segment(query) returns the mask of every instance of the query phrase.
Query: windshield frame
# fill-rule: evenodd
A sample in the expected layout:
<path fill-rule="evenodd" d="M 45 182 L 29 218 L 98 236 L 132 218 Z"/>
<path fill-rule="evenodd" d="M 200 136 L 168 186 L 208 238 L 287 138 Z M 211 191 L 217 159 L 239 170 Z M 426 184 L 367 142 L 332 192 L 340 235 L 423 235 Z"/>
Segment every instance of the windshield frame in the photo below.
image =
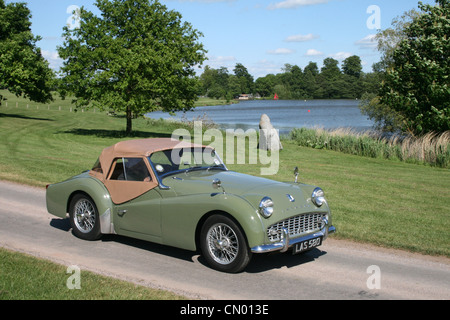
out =
<path fill-rule="evenodd" d="M 212 148 L 207 146 L 197 147 L 177 148 L 164 150 L 160 150 L 153 153 L 147 157 L 156 178 L 157 178 L 160 188 L 165 189 L 171 189 L 167 186 L 161 181 L 166 177 L 177 174 L 182 173 L 188 174 L 190 172 L 200 170 L 208 170 L 217 169 L 225 171 L 229 171 L 225 164 L 220 157 L 216 150 Z M 164 153 L 167 158 L 171 163 L 172 166 L 175 165 L 181 166 L 181 163 L 178 163 L 172 159 L 174 154 L 173 152 L 177 153 L 182 152 L 183 153 L 187 150 L 193 154 L 196 152 L 201 152 L 202 160 L 206 152 L 211 152 L 211 159 L 214 159 L 214 164 L 206 164 L 198 165 L 194 163 L 188 167 L 180 169 L 172 170 L 166 172 L 162 172 L 157 170 L 157 166 L 161 164 L 156 163 L 151 159 L 153 155 L 161 152 Z M 171 157 L 167 157 L 166 151 L 171 153 Z M 181 158 L 179 162 L 181 162 Z M 186 163 L 182 164 L 186 165 Z"/>

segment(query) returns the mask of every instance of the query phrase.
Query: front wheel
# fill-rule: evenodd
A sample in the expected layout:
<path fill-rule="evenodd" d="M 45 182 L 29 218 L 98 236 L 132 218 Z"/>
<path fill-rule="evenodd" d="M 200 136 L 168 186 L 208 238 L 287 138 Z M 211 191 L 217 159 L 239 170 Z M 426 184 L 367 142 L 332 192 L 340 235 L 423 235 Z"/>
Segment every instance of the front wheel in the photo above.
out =
<path fill-rule="evenodd" d="M 100 224 L 98 211 L 94 202 L 89 196 L 82 194 L 77 194 L 72 198 L 70 205 L 70 209 L 69 213 L 70 221 L 74 235 L 82 239 L 87 240 L 95 240 L 99 239 L 101 235 L 100 228 Z"/>
<path fill-rule="evenodd" d="M 239 226 L 232 220 L 227 217 L 220 215 L 215 215 L 208 218 L 201 229 L 201 249 L 204 257 L 210 266 L 222 272 L 236 273 L 245 269 L 251 258 L 251 253 L 249 249 L 244 235 Z"/>

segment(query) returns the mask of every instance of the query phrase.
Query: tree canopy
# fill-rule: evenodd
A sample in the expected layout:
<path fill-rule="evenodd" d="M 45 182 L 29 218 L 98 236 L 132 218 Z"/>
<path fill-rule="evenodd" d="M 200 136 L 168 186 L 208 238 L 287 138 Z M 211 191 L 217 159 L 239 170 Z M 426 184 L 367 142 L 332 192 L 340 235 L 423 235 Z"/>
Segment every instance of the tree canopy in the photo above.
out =
<path fill-rule="evenodd" d="M 256 94 L 262 97 L 271 97 L 276 93 L 280 99 L 359 99 L 366 92 L 376 93 L 380 84 L 379 78 L 375 75 L 378 71 L 366 74 L 362 70 L 362 63 L 361 58 L 355 55 L 349 57 L 342 62 L 341 69 L 338 61 L 332 58 L 326 58 L 320 71 L 316 62 L 310 62 L 303 69 L 297 65 L 285 64 L 280 73 L 267 75 L 254 80 L 247 70 L 241 63 L 237 63 L 233 70 L 234 74 L 230 74 L 226 67 L 216 69 L 206 66 L 203 73 L 200 77 L 200 87 L 199 94 L 218 99 L 224 97 L 228 99 L 234 98 L 242 93 L 251 94 Z"/>
<path fill-rule="evenodd" d="M 414 134 L 419 134 L 432 131 L 443 132 L 450 129 L 450 16 L 450 0 L 439 0 L 436 6 L 427 5 L 419 3 L 421 13 L 408 24 L 403 31 L 404 37 L 393 51 L 391 67 L 387 70 L 384 83 L 380 93 L 380 102 L 395 111 L 400 119 L 401 129 Z"/>
<path fill-rule="evenodd" d="M 82 7 L 79 12 L 80 27 L 74 29 L 64 28 L 64 44 L 57 49 L 60 57 L 65 60 L 61 70 L 62 78 L 61 91 L 63 95 L 68 94 L 74 95 L 76 107 L 92 106 L 126 112 L 127 123 L 126 130 L 130 134 L 132 130 L 132 120 L 134 116 L 160 109 L 166 111 L 191 110 L 197 97 L 197 81 L 194 77 L 194 67 L 204 62 L 206 51 L 198 40 L 203 35 L 187 22 L 182 22 L 181 14 L 166 7 L 156 0 L 96 0 L 95 4 L 101 13 L 99 17 Z"/>
<path fill-rule="evenodd" d="M 44 103 L 52 100 L 51 90 L 54 83 L 54 73 L 50 68 L 48 63 L 43 57 L 40 50 L 35 43 L 40 40 L 40 36 L 34 36 L 31 31 L 31 14 L 25 3 L 10 3 L 5 5 L 4 0 L 0 0 L 0 88 L 6 89 L 18 96 L 22 96 L 36 102 L 40 102 Z M 0 105 L 2 98 L 0 95 Z"/>

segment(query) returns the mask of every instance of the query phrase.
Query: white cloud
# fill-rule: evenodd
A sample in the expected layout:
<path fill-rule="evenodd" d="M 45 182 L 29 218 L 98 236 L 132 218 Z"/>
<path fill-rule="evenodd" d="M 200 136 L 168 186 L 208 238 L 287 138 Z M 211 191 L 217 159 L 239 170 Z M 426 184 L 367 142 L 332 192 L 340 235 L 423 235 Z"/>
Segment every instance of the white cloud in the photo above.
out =
<path fill-rule="evenodd" d="M 256 79 L 260 77 L 263 77 L 269 74 L 276 74 L 280 72 L 282 66 L 276 64 L 272 61 L 271 61 L 265 59 L 258 61 L 254 64 L 249 66 L 248 70 L 254 77 Z"/>
<path fill-rule="evenodd" d="M 228 71 L 231 71 L 234 67 L 237 61 L 236 57 L 232 56 L 219 56 L 209 55 L 211 56 L 207 56 L 207 60 L 203 63 L 201 68 L 200 66 L 199 74 L 203 73 L 203 68 L 208 65 L 208 66 L 212 68 L 217 69 L 224 67 L 228 69 Z"/>
<path fill-rule="evenodd" d="M 353 55 L 352 53 L 346 52 L 340 52 L 333 54 L 332 54 L 328 56 L 337 60 L 344 60 L 349 57 Z"/>
<path fill-rule="evenodd" d="M 305 55 L 306 56 L 322 56 L 323 54 L 323 52 L 313 49 L 308 49 Z"/>
<path fill-rule="evenodd" d="M 210 56 L 209 58 L 208 56 L 208 61 L 211 61 L 217 63 L 228 62 L 232 61 L 236 61 L 236 58 L 233 56 Z"/>
<path fill-rule="evenodd" d="M 290 36 L 285 39 L 286 42 L 304 42 L 313 40 L 318 38 L 320 37 L 316 35 L 309 33 L 311 34 L 303 35 L 302 34 L 294 35 Z"/>
<path fill-rule="evenodd" d="M 44 50 L 40 50 L 42 55 L 49 63 L 50 68 L 56 71 L 59 70 L 63 63 L 63 59 L 60 58 L 57 52 L 53 51 Z"/>
<path fill-rule="evenodd" d="M 229 67 L 233 66 L 235 61 L 237 61 L 237 59 L 233 56 L 208 56 L 206 61 L 202 64 L 207 65 L 208 65 L 213 68 L 225 67 Z"/>
<path fill-rule="evenodd" d="M 376 49 L 377 47 L 377 42 L 375 38 L 376 36 L 376 34 L 369 34 L 369 35 L 355 42 L 355 44 L 359 46 L 360 49 Z"/>
<path fill-rule="evenodd" d="M 279 2 L 272 4 L 271 3 L 268 7 L 269 10 L 282 9 L 288 9 L 295 8 L 303 6 L 315 5 L 318 4 L 327 3 L 331 0 L 287 0 Z"/>
<path fill-rule="evenodd" d="M 277 48 L 279 49 L 272 50 L 268 50 L 267 52 L 268 54 L 279 55 L 285 55 L 295 53 L 295 51 L 291 49 L 285 48 Z"/>

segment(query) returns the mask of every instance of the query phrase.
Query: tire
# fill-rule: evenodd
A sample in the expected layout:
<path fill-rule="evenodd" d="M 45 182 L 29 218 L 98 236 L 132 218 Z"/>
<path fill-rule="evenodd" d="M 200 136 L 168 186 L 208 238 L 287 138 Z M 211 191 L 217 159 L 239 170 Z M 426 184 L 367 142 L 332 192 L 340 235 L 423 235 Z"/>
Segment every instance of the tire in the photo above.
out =
<path fill-rule="evenodd" d="M 91 241 L 99 239 L 101 236 L 100 227 L 100 223 L 98 211 L 94 201 L 88 196 L 84 194 L 76 194 L 72 199 L 70 205 L 69 215 L 70 223 L 72 227 L 72 231 L 75 236 L 82 239 Z"/>
<path fill-rule="evenodd" d="M 243 271 L 248 264 L 251 258 L 251 252 L 248 246 L 244 234 L 241 229 L 234 221 L 227 217 L 222 215 L 213 215 L 206 220 L 202 227 L 200 237 L 200 243 L 203 256 L 211 267 L 222 272 L 235 273 Z"/>

